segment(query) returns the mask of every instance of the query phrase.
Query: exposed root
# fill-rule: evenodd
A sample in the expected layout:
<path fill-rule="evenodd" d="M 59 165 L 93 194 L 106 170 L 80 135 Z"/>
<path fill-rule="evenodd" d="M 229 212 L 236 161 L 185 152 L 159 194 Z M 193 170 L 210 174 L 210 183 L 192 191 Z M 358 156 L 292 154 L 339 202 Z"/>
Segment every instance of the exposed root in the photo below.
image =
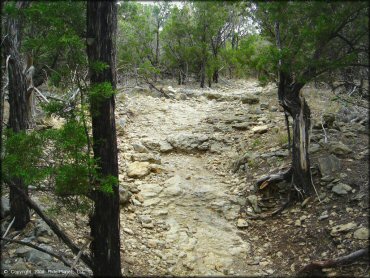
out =
<path fill-rule="evenodd" d="M 261 179 L 257 180 L 256 185 L 259 189 L 261 189 L 265 188 L 269 185 L 276 184 L 283 181 L 289 181 L 291 180 L 293 171 L 290 167 L 287 171 L 278 173 L 279 174 L 273 174 L 266 176 L 262 177 Z"/>
<path fill-rule="evenodd" d="M 297 274 L 297 276 L 302 276 L 312 274 L 313 272 L 322 270 L 324 268 L 331 268 L 341 266 L 347 264 L 349 264 L 361 258 L 361 257 L 365 257 L 369 255 L 369 247 L 362 249 L 349 254 L 335 259 L 331 259 L 324 261 L 318 261 L 312 262 L 301 269 Z"/>
<path fill-rule="evenodd" d="M 281 207 L 270 213 L 266 214 L 255 215 L 251 215 L 250 214 L 249 219 L 256 220 L 261 220 L 273 217 L 279 214 L 292 204 L 291 194 L 289 194 L 288 199 Z"/>

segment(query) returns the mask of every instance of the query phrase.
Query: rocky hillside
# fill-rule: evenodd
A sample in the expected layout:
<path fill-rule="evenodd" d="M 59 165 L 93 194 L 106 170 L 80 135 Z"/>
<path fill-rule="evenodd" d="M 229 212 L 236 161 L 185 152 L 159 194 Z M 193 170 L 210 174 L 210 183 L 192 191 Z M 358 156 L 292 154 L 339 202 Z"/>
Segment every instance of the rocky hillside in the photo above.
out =
<path fill-rule="evenodd" d="M 309 262 L 333 258 L 353 252 L 368 245 L 368 221 L 369 209 L 368 186 L 368 129 L 367 108 L 331 101 L 333 93 L 308 87 L 304 92 L 312 111 L 313 124 L 310 149 L 313 178 L 317 194 L 303 203 L 295 203 L 280 215 L 263 220 L 253 220 L 255 216 L 277 209 L 287 198 L 287 183 L 261 189 L 255 187 L 256 180 L 269 173 L 275 173 L 290 166 L 290 158 L 284 116 L 278 105 L 275 86 L 260 87 L 255 80 L 240 81 L 216 84 L 212 89 L 199 89 L 196 84 L 178 86 L 170 82 L 159 84 L 165 94 L 143 87 L 121 89 L 117 97 L 116 118 L 117 122 L 120 170 L 122 268 L 125 275 L 236 275 L 259 276 L 272 275 L 281 276 L 292 275 Z M 3 268 L 32 269 L 58 269 L 59 263 L 26 247 L 9 244 L 4 247 Z M 33 216 L 32 224 L 17 237 L 57 250 L 67 250 L 37 217 Z M 87 240 L 87 216 L 71 213 L 61 208 L 55 216 L 60 225 L 82 246 Z M 368 259 L 349 266 L 323 270 L 329 276 L 345 275 L 358 276 L 369 276 Z M 52 214 L 56 202 L 47 194 L 30 190 L 33 198 Z M 10 223 L 2 221 L 4 228 Z"/>

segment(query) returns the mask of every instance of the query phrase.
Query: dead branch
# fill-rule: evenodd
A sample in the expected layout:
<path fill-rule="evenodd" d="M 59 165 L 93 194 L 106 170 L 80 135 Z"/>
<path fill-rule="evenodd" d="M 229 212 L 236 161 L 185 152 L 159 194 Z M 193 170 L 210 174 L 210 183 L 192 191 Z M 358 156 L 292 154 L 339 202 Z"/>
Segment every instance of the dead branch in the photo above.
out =
<path fill-rule="evenodd" d="M 59 255 L 55 253 L 40 247 L 28 242 L 21 241 L 13 239 L 10 239 L 2 237 L 0 239 L 7 242 L 21 244 L 19 245 L 24 245 L 30 247 L 39 251 L 47 254 L 57 259 L 62 262 L 64 262 L 62 263 L 68 267 L 71 267 L 73 271 L 74 271 L 79 275 L 82 277 L 88 277 L 78 272 L 76 268 L 67 261 L 64 257 Z"/>
<path fill-rule="evenodd" d="M 369 252 L 369 248 L 367 247 L 368 248 L 361 249 L 349 254 L 335 259 L 331 259 L 323 261 L 315 261 L 303 267 L 297 274 L 297 275 L 301 275 L 305 273 L 308 273 L 325 268 L 331 268 L 347 264 L 349 264 L 361 258 L 361 257 L 368 256 Z"/>
<path fill-rule="evenodd" d="M 80 248 L 72 242 L 70 238 L 63 232 L 55 222 L 45 215 L 39 207 L 34 201 L 29 198 L 29 196 L 12 184 L 11 184 L 22 196 L 26 202 L 28 206 L 34 210 L 46 223 L 57 236 L 71 249 L 74 254 L 78 254 L 80 252 Z M 90 268 L 92 268 L 92 262 L 90 257 L 84 254 L 81 254 L 81 260 Z M 10 183 L 10 181 L 7 182 Z"/>
<path fill-rule="evenodd" d="M 163 91 L 165 90 L 161 89 L 163 88 L 159 89 L 151 82 L 146 78 L 144 78 L 145 82 L 147 83 L 157 91 L 163 95 L 167 98 L 170 98 L 170 96 Z"/>
<path fill-rule="evenodd" d="M 15 217 L 13 217 L 13 219 L 9 225 L 3 236 L 3 238 L 5 238 L 9 231 L 15 220 Z"/>
<path fill-rule="evenodd" d="M 80 251 L 75 258 L 75 259 L 71 266 L 70 266 L 72 270 L 74 269 L 80 258 L 83 252 L 83 251 L 88 245 L 91 241 L 92 240 L 88 240 L 82 247 Z M 68 273 L 67 278 L 69 275 Z"/>

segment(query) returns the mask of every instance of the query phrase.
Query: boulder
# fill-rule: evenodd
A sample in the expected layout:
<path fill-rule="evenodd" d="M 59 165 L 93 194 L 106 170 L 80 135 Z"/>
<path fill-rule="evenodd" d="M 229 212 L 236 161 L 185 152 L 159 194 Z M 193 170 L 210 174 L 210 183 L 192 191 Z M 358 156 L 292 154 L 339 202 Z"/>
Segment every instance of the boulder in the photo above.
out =
<path fill-rule="evenodd" d="M 328 176 L 336 175 L 340 172 L 341 166 L 341 162 L 336 156 L 331 154 L 331 155 L 323 157 L 318 158 L 320 172 L 323 177 Z"/>

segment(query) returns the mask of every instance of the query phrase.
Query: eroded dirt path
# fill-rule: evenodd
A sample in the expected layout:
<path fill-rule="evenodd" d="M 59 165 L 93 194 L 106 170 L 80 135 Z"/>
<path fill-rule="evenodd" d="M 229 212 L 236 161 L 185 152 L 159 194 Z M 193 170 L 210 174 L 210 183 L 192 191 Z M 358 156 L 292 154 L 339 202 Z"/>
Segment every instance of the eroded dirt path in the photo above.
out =
<path fill-rule="evenodd" d="M 253 248 L 252 243 L 242 239 L 243 231 L 237 227 L 238 213 L 245 200 L 240 193 L 244 182 L 230 172 L 230 160 L 238 154 L 238 141 L 245 140 L 245 132 L 232 125 L 245 124 L 249 118 L 248 113 L 253 105 L 242 103 L 241 97 L 246 95 L 251 98 L 245 102 L 255 102 L 261 89 L 254 83 L 248 83 L 218 90 L 190 90 L 174 89 L 174 99 L 156 98 L 140 95 L 129 95 L 126 101 L 126 107 L 117 111 L 128 111 L 128 117 L 121 117 L 121 124 L 125 125 L 125 133 L 119 142 L 123 184 L 132 192 L 137 192 L 131 198 L 131 204 L 122 211 L 122 225 L 128 227 L 123 229 L 123 245 L 125 261 L 126 271 L 135 275 L 156 274 L 191 275 L 221 275 L 225 274 L 246 275 L 260 275 L 267 274 L 266 267 L 246 265 L 247 256 Z M 134 174 L 141 171 L 143 175 L 139 177 Z M 151 173 L 147 175 L 144 168 L 148 168 Z"/>

